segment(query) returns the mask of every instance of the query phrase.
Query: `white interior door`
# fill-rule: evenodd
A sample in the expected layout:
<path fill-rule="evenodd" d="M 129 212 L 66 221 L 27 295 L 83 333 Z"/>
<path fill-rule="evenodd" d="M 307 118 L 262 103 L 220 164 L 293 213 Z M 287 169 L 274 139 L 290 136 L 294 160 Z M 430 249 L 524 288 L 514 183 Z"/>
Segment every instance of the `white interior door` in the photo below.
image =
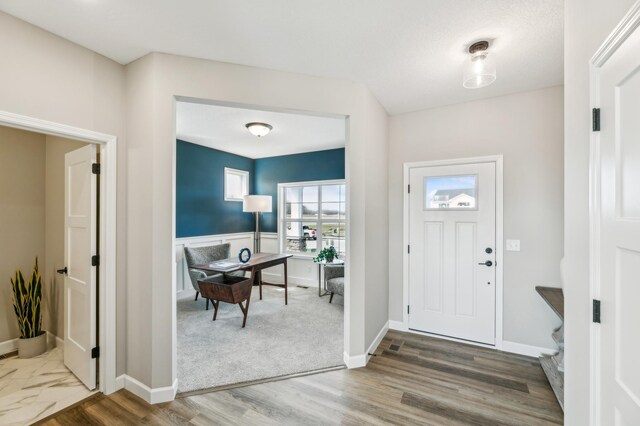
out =
<path fill-rule="evenodd" d="M 600 275 L 596 282 L 596 289 L 601 301 L 601 324 L 597 325 L 600 335 L 596 358 L 600 386 L 597 395 L 599 410 L 599 425 L 640 425 L 640 307 L 640 86 L 640 29 L 636 29 L 602 66 L 596 83 L 599 91 L 601 112 L 600 151 L 599 171 L 600 175 L 600 236 L 599 261 L 595 262 Z"/>
<path fill-rule="evenodd" d="M 452 337 L 495 345 L 495 292 L 496 190 L 496 163 L 483 163 L 412 168 L 409 173 L 410 181 L 409 209 L 409 328 Z"/>
<path fill-rule="evenodd" d="M 65 155 L 65 262 L 67 270 L 64 280 L 64 327 L 65 331 L 64 350 L 64 364 L 90 389 L 96 388 L 96 361 L 92 356 L 92 350 L 96 345 L 96 280 L 97 268 L 92 265 L 92 255 L 96 255 L 97 223 L 97 189 L 96 176 L 92 172 L 92 164 L 96 162 L 96 146 L 91 144 Z"/>

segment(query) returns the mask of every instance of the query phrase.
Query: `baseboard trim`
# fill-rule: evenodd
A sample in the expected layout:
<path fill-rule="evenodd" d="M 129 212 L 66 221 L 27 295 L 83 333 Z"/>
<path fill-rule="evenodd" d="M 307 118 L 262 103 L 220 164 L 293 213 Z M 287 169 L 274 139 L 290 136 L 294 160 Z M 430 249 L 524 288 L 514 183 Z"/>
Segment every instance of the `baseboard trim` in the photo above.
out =
<path fill-rule="evenodd" d="M 178 388 L 178 379 L 175 380 L 172 386 L 169 386 L 157 388 L 151 388 L 137 380 L 127 375 L 121 375 L 116 380 L 116 386 L 121 386 L 144 400 L 150 404 L 155 404 L 172 401 L 175 399 Z"/>
<path fill-rule="evenodd" d="M 389 329 L 398 331 L 402 331 L 407 332 L 408 330 L 407 326 L 405 325 L 403 321 L 389 320 Z"/>
<path fill-rule="evenodd" d="M 502 347 L 502 351 L 507 352 L 528 356 L 534 357 L 538 357 L 542 355 L 552 355 L 557 353 L 559 351 L 556 349 L 546 348 L 529 345 L 508 341 L 503 341 Z"/>
<path fill-rule="evenodd" d="M 18 338 L 8 340 L 0 343 L 0 355 L 4 355 L 18 350 Z M 55 342 L 55 346 L 59 347 L 63 347 L 64 341 L 52 333 L 46 330 L 47 336 L 47 347 L 49 348 L 53 347 L 53 343 Z"/>
<path fill-rule="evenodd" d="M 13 352 L 17 351 L 18 347 L 18 338 L 14 338 L 16 339 L 7 340 L 7 341 L 0 342 L 0 355 L 4 355 Z"/>
<path fill-rule="evenodd" d="M 360 368 L 366 366 L 367 360 L 367 355 L 363 354 L 354 356 L 349 356 L 347 352 L 343 352 L 343 358 L 344 364 L 350 369 L 356 368 Z"/>
<path fill-rule="evenodd" d="M 373 354 L 379 345 L 389 329 L 389 321 L 387 321 L 383 326 L 374 340 L 369 347 L 367 351 L 367 362 L 370 357 L 372 357 L 368 354 Z"/>
<path fill-rule="evenodd" d="M 117 376 L 114 384 L 115 386 L 114 392 L 125 388 L 126 376 L 126 375 L 122 374 L 124 375 Z"/>
<path fill-rule="evenodd" d="M 387 321 L 383 326 L 376 337 L 371 344 L 367 350 L 366 354 L 351 356 L 346 352 L 343 353 L 343 359 L 344 363 L 349 369 L 365 367 L 369 360 L 371 356 L 368 354 L 373 354 L 384 337 L 389 329 L 389 322 Z"/>

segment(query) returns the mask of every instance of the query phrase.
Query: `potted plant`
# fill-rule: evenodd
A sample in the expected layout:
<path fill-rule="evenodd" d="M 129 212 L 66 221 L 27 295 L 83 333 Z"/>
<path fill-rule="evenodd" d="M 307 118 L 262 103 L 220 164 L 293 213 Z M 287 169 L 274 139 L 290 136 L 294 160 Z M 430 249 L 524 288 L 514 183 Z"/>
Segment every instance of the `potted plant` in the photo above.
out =
<path fill-rule="evenodd" d="M 47 347 L 46 334 L 41 328 L 42 322 L 41 306 L 42 298 L 42 278 L 39 272 L 37 256 L 30 281 L 26 283 L 21 270 L 16 270 L 15 279 L 11 279 L 13 294 L 13 305 L 18 321 L 20 336 L 18 340 L 18 353 L 20 358 L 30 358 L 41 354 L 45 352 Z"/>
<path fill-rule="evenodd" d="M 329 263 L 333 263 L 334 259 L 338 258 L 339 257 L 337 252 L 334 247 L 335 246 L 330 246 L 330 247 L 322 249 L 318 254 L 319 255 L 312 260 L 317 263 L 323 262 Z"/>

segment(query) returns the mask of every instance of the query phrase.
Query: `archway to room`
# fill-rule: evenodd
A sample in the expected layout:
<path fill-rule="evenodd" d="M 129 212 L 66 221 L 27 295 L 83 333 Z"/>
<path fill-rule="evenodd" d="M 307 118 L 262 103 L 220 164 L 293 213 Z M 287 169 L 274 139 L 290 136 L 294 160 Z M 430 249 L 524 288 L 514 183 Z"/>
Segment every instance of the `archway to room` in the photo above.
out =
<path fill-rule="evenodd" d="M 260 108 L 189 99 L 179 99 L 176 103 L 175 232 L 178 392 L 182 394 L 343 367 L 344 335 L 344 267 L 347 239 L 345 152 L 347 117 Z M 237 255 L 244 247 L 252 250 L 252 262 L 286 257 L 286 266 L 279 260 L 260 272 L 242 267 Z M 238 300 L 219 294 L 230 285 L 247 287 L 243 280 L 264 284 L 250 286 L 248 309 L 239 308 Z M 273 128 L 269 134 L 256 138 L 245 126 L 252 122 L 266 123 Z M 317 259 L 323 249 L 335 248 L 339 259 L 328 265 Z M 260 196 L 265 205 L 254 210 L 244 195 Z M 225 273 L 220 268 L 219 260 L 227 262 L 234 271 Z M 255 210 L 259 210 L 259 237 L 257 241 Z M 202 265 L 216 263 L 217 267 L 201 269 Z M 246 296 L 240 296 L 242 307 L 247 305 Z M 208 280 L 218 287 L 212 294 Z M 286 283 L 288 287 L 265 285 Z"/>

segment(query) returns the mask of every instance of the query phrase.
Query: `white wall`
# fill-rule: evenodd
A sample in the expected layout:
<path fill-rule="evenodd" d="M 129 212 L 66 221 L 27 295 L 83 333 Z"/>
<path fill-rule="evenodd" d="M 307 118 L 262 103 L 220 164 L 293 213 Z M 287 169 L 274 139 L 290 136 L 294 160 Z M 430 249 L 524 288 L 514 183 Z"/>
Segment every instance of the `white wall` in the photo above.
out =
<path fill-rule="evenodd" d="M 589 333 L 591 320 L 591 304 L 589 288 L 589 180 L 590 113 L 589 88 L 589 60 L 634 2 L 633 0 L 565 0 L 565 199 L 565 251 L 566 273 L 564 290 L 565 296 L 565 421 L 568 426 L 588 424 L 590 381 Z"/>
<path fill-rule="evenodd" d="M 45 137 L 39 134 L 0 126 L 0 235 L 2 243 L 2 253 L 0 257 L 0 343 L 19 337 L 17 322 L 12 305 L 12 293 L 10 278 L 14 277 L 16 269 L 21 269 L 25 279 L 29 280 L 37 255 L 41 274 L 45 265 Z"/>
<path fill-rule="evenodd" d="M 521 240 L 521 252 L 504 252 L 504 340 L 523 344 L 549 348 L 556 347 L 550 334 L 559 321 L 534 290 L 535 285 L 560 286 L 559 264 L 563 251 L 563 91 L 561 86 L 432 109 L 392 117 L 390 122 L 389 181 L 389 225 L 390 245 L 389 262 L 390 320 L 402 321 L 404 308 L 402 304 L 403 202 L 403 163 L 408 162 L 471 157 L 500 154 L 504 156 L 504 238 Z"/>
<path fill-rule="evenodd" d="M 45 231 L 45 261 L 42 266 L 43 281 L 47 294 L 45 302 L 47 308 L 43 320 L 46 325 L 46 330 L 52 333 L 61 339 L 64 339 L 64 280 L 62 275 L 56 273 L 56 270 L 64 267 L 64 232 L 65 220 L 64 216 L 65 184 L 65 154 L 86 145 L 85 143 L 58 137 L 46 136 L 45 150 L 46 154 L 45 181 L 45 206 L 46 210 Z"/>
<path fill-rule="evenodd" d="M 176 378 L 175 330 L 174 277 L 174 195 L 172 191 L 175 168 L 175 125 L 174 96 L 180 96 L 349 116 L 349 140 L 346 148 L 349 221 L 350 261 L 346 269 L 348 302 L 345 308 L 350 324 L 348 331 L 349 345 L 345 350 L 350 356 L 363 356 L 368 345 L 365 335 L 365 277 L 369 274 L 387 270 L 371 235 L 387 228 L 386 218 L 378 219 L 379 229 L 367 229 L 371 215 L 382 214 L 365 208 L 365 200 L 379 196 L 380 189 L 366 185 L 367 176 L 379 172 L 376 168 L 386 156 L 387 149 L 384 135 L 370 144 L 374 132 L 385 125 L 386 114 L 374 115 L 382 124 L 368 121 L 380 107 L 364 86 L 350 82 L 319 78 L 163 54 L 151 54 L 127 66 L 127 139 L 129 143 L 129 179 L 127 203 L 128 221 L 128 250 L 131 256 L 128 266 L 127 304 L 129 317 L 127 333 L 127 372 L 152 388 L 171 386 Z M 372 206 L 382 203 L 370 200 Z"/>
<path fill-rule="evenodd" d="M 125 200 L 127 189 L 126 163 L 128 155 L 124 135 L 124 67 L 96 53 L 69 42 L 15 18 L 0 12 L 0 51 L 2 55 L 2 65 L 0 69 L 0 111 L 6 111 L 117 136 L 118 140 L 117 289 L 118 306 L 117 319 L 117 375 L 126 372 L 125 355 L 126 313 L 125 309 L 126 269 L 127 262 Z"/>

